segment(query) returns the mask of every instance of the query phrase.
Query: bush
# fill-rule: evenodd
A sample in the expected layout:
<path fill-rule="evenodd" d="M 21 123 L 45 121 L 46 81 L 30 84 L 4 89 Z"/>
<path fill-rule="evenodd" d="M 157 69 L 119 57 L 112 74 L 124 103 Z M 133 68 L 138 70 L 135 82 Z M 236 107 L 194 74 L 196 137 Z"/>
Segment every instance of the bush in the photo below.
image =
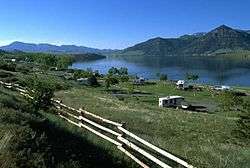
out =
<path fill-rule="evenodd" d="M 111 75 L 108 75 L 105 79 L 105 85 L 106 89 L 109 89 L 111 85 L 114 85 L 119 83 L 119 80 L 115 77 Z"/>
<path fill-rule="evenodd" d="M 92 75 L 92 76 L 88 78 L 88 82 L 90 86 L 99 86 L 99 84 L 97 80 L 96 76 Z"/>
<path fill-rule="evenodd" d="M 121 75 L 119 76 L 124 75 L 128 75 L 128 69 L 126 67 L 122 67 L 119 69 L 118 69 L 114 67 L 113 67 L 109 69 L 108 72 L 109 75 Z"/>
<path fill-rule="evenodd" d="M 47 110 L 52 105 L 51 103 L 51 99 L 54 95 L 54 92 L 56 88 L 55 84 L 49 78 L 45 79 L 35 76 L 31 76 L 33 77 L 28 78 L 26 82 L 28 88 L 29 94 L 29 95 L 33 97 L 33 99 L 29 99 L 35 110 L 36 111 L 40 110 L 41 109 Z"/>
<path fill-rule="evenodd" d="M 81 78 L 88 78 L 92 76 L 93 76 L 93 72 L 81 70 L 76 70 L 73 75 L 73 77 L 75 80 Z"/>
<path fill-rule="evenodd" d="M 120 76 L 119 80 L 122 82 L 128 82 L 129 80 L 129 76 L 127 75 L 124 75 Z"/>
<path fill-rule="evenodd" d="M 199 79 L 199 75 L 198 74 L 186 73 L 186 77 L 185 75 L 186 80 L 190 80 L 195 81 Z"/>

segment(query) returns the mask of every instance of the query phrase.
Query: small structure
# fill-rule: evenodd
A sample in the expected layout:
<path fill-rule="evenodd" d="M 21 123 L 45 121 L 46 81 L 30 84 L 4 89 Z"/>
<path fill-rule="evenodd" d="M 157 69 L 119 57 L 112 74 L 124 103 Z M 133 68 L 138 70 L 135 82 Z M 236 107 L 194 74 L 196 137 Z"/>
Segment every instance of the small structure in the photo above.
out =
<path fill-rule="evenodd" d="M 51 67 L 50 70 L 53 71 L 58 71 L 58 68 L 56 67 Z"/>
<path fill-rule="evenodd" d="M 232 87 L 223 85 L 221 86 L 216 86 L 215 85 L 214 90 L 219 91 L 227 91 L 232 89 L 230 88 Z"/>
<path fill-rule="evenodd" d="M 183 100 L 184 102 L 184 97 L 180 96 L 169 96 L 165 97 L 159 98 L 159 107 L 181 107 L 182 105 Z"/>
<path fill-rule="evenodd" d="M 137 85 L 141 85 L 145 83 L 145 78 L 141 77 L 137 78 L 132 82 Z"/>
<path fill-rule="evenodd" d="M 81 84 L 85 85 L 89 85 L 89 78 L 81 78 L 77 79 L 77 83 L 78 82 Z"/>
<path fill-rule="evenodd" d="M 189 89 L 193 89 L 193 85 L 188 82 L 184 80 L 178 80 L 176 83 L 177 88 L 180 89 L 186 90 Z"/>
<path fill-rule="evenodd" d="M 186 82 L 184 81 L 186 80 L 178 80 L 176 84 L 177 86 L 177 88 L 184 88 Z"/>
<path fill-rule="evenodd" d="M 6 61 L 12 62 L 16 62 L 16 59 L 3 59 Z"/>

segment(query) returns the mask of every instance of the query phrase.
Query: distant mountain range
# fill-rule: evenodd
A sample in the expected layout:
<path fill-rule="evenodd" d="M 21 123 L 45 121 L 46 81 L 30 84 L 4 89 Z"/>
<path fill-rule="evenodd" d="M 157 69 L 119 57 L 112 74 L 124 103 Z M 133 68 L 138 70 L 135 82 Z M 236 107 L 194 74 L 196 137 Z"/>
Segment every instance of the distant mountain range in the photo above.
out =
<path fill-rule="evenodd" d="M 106 55 L 125 56 L 131 55 L 135 56 L 139 55 L 148 56 L 157 56 L 174 55 L 185 54 L 189 55 L 200 54 L 198 55 L 204 54 L 204 55 L 223 52 L 227 52 L 237 50 L 250 50 L 250 30 L 239 30 L 231 28 L 225 25 L 223 25 L 209 32 L 203 32 L 197 33 L 190 35 L 184 35 L 180 37 L 176 38 L 165 38 L 157 37 L 130 47 L 123 50 L 113 50 L 105 49 L 103 50 L 99 49 L 73 45 L 62 45 L 60 46 L 48 44 L 37 44 L 18 42 L 14 42 L 6 46 L 0 47 L 0 50 L 11 51 L 38 52 L 55 53 L 81 54 L 86 53 L 93 53 Z"/>
<path fill-rule="evenodd" d="M 0 47 L 0 49 L 7 51 L 15 51 L 32 52 L 36 52 L 55 53 L 64 53 L 73 54 L 92 53 L 102 53 L 111 52 L 115 50 L 105 49 L 101 49 L 91 48 L 83 46 L 69 45 L 62 45 L 60 46 L 48 44 L 41 44 L 25 43 L 16 41 L 8 45 Z"/>
<path fill-rule="evenodd" d="M 163 38 L 159 37 L 151 39 L 145 42 L 140 43 L 128 48 L 115 53 L 118 55 L 134 55 L 155 56 L 175 55 L 184 54 L 191 55 L 198 54 L 202 54 L 206 55 L 218 52 L 226 52 L 234 50 L 250 50 L 250 31 L 238 30 L 229 27 L 224 25 L 223 25 L 207 33 L 197 33 L 190 35 L 185 35 L 178 38 Z"/>

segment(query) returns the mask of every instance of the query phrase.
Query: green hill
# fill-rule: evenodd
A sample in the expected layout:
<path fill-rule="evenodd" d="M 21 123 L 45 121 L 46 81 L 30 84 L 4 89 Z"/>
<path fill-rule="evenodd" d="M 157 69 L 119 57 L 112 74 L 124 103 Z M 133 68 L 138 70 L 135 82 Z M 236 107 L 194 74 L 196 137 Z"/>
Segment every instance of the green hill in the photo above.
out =
<path fill-rule="evenodd" d="M 140 43 L 119 52 L 119 54 L 124 55 L 131 55 L 131 53 L 141 53 L 138 55 L 151 56 L 157 56 L 172 55 L 185 54 L 189 55 L 196 54 L 209 54 L 213 53 L 217 51 L 225 51 L 246 50 L 250 50 L 250 34 L 245 31 L 237 30 L 224 25 L 223 25 L 207 33 L 198 33 L 191 35 L 185 35 L 178 38 L 157 38 L 151 39 L 145 42 Z"/>

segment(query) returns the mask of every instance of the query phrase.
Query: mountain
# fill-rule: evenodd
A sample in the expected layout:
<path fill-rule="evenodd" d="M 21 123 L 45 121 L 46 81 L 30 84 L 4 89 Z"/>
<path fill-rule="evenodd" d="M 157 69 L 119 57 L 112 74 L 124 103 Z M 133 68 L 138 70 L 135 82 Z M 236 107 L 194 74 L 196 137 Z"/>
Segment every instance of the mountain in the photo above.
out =
<path fill-rule="evenodd" d="M 209 54 L 220 51 L 245 50 L 250 50 L 250 34 L 245 31 L 240 31 L 229 27 L 224 25 L 223 25 L 207 33 L 196 33 L 192 35 L 185 35 L 178 38 L 162 38 L 158 37 L 135 45 L 124 50 L 119 53 L 122 55 L 128 55 L 131 53 L 139 53 L 145 56 L 162 56 L 167 55 L 190 54 Z"/>
<path fill-rule="evenodd" d="M 4 46 L 0 47 L 0 49 L 7 51 L 12 51 L 17 50 L 27 52 L 36 52 L 55 53 L 68 53 L 72 54 L 91 53 L 104 53 L 114 51 L 112 50 L 106 49 L 100 50 L 102 49 L 91 48 L 82 46 L 70 45 L 62 45 L 60 46 L 48 44 L 39 44 L 25 43 L 16 41 L 6 46 Z"/>

